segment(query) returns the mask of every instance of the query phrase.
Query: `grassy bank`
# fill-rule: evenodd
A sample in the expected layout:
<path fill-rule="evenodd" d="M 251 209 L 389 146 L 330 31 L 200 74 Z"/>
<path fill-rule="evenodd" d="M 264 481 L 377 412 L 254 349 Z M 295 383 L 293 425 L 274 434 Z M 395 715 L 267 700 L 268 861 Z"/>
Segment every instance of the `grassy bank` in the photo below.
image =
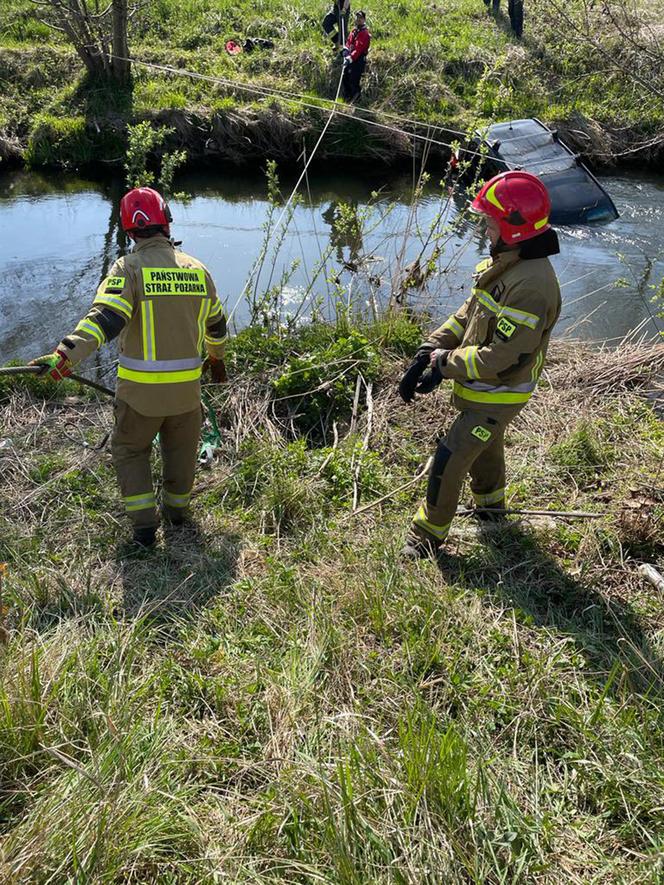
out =
<path fill-rule="evenodd" d="M 481 0 L 458 0 L 452 5 L 406 0 L 398 4 L 377 0 L 368 11 L 374 40 L 362 104 L 385 123 L 382 111 L 465 132 L 495 119 L 537 116 L 560 127 L 571 143 L 600 164 L 635 161 L 655 165 L 662 157 L 664 66 L 657 28 L 663 13 L 660 0 L 640 3 L 634 12 L 614 0 L 600 9 L 577 0 L 560 6 L 526 5 L 526 32 L 521 43 L 515 40 L 504 17 L 489 17 Z M 287 98 L 266 99 L 238 87 L 169 76 L 135 65 L 133 90 L 125 94 L 109 93 L 84 79 L 79 63 L 62 38 L 39 21 L 36 7 L 28 0 L 6 0 L 0 31 L 0 157 L 26 158 L 35 165 L 70 165 L 117 161 L 123 155 L 126 123 L 148 118 L 175 128 L 170 147 L 187 147 L 192 158 L 253 163 L 266 157 L 295 162 L 304 145 L 321 128 L 324 115 Z M 137 59 L 191 70 L 243 84 L 305 94 L 312 103 L 334 96 L 339 69 L 319 27 L 326 3 L 297 9 L 282 0 L 181 2 L 161 0 L 140 6 L 131 21 L 130 45 Z M 338 118 L 321 148 L 321 156 L 353 157 L 388 163 L 411 155 L 410 141 L 397 133 L 365 126 L 356 119 Z M 275 48 L 229 57 L 224 48 L 227 38 L 242 41 L 248 36 L 272 39 Z"/>
<path fill-rule="evenodd" d="M 568 344 L 555 347 L 540 390 L 508 435 L 512 506 L 593 511 L 599 520 L 513 520 L 504 531 L 481 536 L 467 520 L 457 519 L 445 563 L 401 566 L 396 556 L 409 518 L 423 489 L 420 481 L 355 517 L 349 512 L 406 484 L 415 475 L 451 412 L 444 389 L 406 408 L 395 395 L 395 378 L 420 338 L 419 328 L 402 319 L 370 325 L 305 326 L 286 339 L 251 327 L 234 338 L 229 363 L 234 383 L 213 393 L 225 437 L 218 461 L 196 479 L 196 530 L 164 535 L 155 553 L 130 555 L 108 452 L 92 450 L 112 424 L 111 407 L 70 387 L 50 387 L 37 399 L 33 380 L 1 387 L 4 444 L 0 450 L 0 560 L 7 561 L 2 610 L 7 642 L 0 651 L 0 880 L 8 882 L 518 882 L 655 882 L 661 879 L 663 818 L 662 599 L 636 572 L 642 560 L 664 567 L 662 543 L 664 434 L 646 392 L 661 384 L 662 350 L 596 354 Z"/>

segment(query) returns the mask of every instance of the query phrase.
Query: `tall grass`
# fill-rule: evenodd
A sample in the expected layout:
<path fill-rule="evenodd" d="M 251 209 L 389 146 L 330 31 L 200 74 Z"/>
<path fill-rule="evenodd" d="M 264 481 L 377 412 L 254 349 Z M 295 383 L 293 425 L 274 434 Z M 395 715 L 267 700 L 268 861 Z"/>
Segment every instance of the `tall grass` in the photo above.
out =
<path fill-rule="evenodd" d="M 125 547 L 125 524 L 104 453 L 81 458 L 77 444 L 50 435 L 43 419 L 69 408 L 73 421 L 102 421 L 108 406 L 89 400 L 50 401 L 38 409 L 28 388 L 8 389 L 3 415 L 15 449 L 3 459 L 0 555 L 8 563 L 3 612 L 10 639 L 0 657 L 0 880 L 11 882 L 443 882 L 655 882 L 661 877 L 663 768 L 661 607 L 635 571 L 642 558 L 662 567 L 661 427 L 638 393 L 649 367 L 631 377 L 632 392 L 593 394 L 592 433 L 588 429 L 589 388 L 583 379 L 588 355 L 576 348 L 554 350 L 546 386 L 509 434 L 511 503 L 607 511 L 599 521 L 511 524 L 505 532 L 479 534 L 459 519 L 441 570 L 432 563 L 403 567 L 398 547 L 422 489 L 414 486 L 358 516 L 349 515 L 354 498 L 365 504 L 406 483 L 427 454 L 447 409 L 444 391 L 421 400 L 417 412 L 397 405 L 393 387 L 405 354 L 418 344 L 419 332 L 403 315 L 390 325 L 355 327 L 353 332 L 380 343 L 380 371 L 374 375 L 372 425 L 368 446 L 365 386 L 351 433 L 355 382 L 342 392 L 326 435 L 293 425 L 274 382 L 292 370 L 293 356 L 314 358 L 349 333 L 348 326 L 300 326 L 287 340 L 249 328 L 234 339 L 228 356 L 235 386 L 215 395 L 225 432 L 221 459 L 196 481 L 196 531 L 164 533 L 154 554 L 133 554 Z M 594 355 L 615 380 L 625 355 Z"/>
<path fill-rule="evenodd" d="M 534 4 L 528 8 L 523 41 L 515 41 L 503 14 L 494 19 L 479 0 L 459 0 L 451 6 L 411 0 L 398 4 L 378 0 L 368 11 L 374 41 L 364 82 L 364 106 L 435 125 L 468 131 L 497 119 L 539 116 L 564 129 L 567 137 L 588 155 L 605 164 L 622 151 L 642 145 L 641 157 L 654 161 L 661 142 L 662 51 L 658 41 L 658 8 L 641 2 L 632 10 L 621 0 L 610 0 L 606 14 L 585 0 L 575 0 L 554 10 Z M 250 155 L 296 160 L 302 151 L 302 131 L 320 131 L 321 114 L 287 98 L 265 99 L 230 84 L 217 84 L 166 75 L 135 65 L 132 97 L 119 98 L 71 74 L 77 68 L 61 34 L 45 30 L 29 0 L 9 0 L 0 30 L 0 75 L 8 84 L 0 101 L 0 127 L 26 145 L 32 132 L 42 152 L 33 147 L 32 154 L 40 163 L 90 163 L 89 143 L 99 160 L 118 160 L 118 138 L 124 135 L 123 121 L 137 122 L 148 117 L 175 124 L 179 135 L 165 149 L 191 148 L 202 157 L 217 152 L 242 163 Z M 339 71 L 320 27 L 324 8 L 297 9 L 281 0 L 263 3 L 259 12 L 249 0 L 231 3 L 162 0 L 138 7 L 131 20 L 130 41 L 135 58 L 220 77 L 238 83 L 307 94 L 313 100 L 334 97 Z M 403 157 L 410 155 L 410 145 L 398 147 L 400 137 L 341 120 L 333 125 L 325 150 L 330 154 L 394 161 L 395 147 Z M 65 120 L 84 117 L 91 123 L 85 140 L 75 132 L 55 150 L 45 150 L 43 124 L 66 130 Z M 224 48 L 228 39 L 243 41 L 248 37 L 270 38 L 275 48 L 229 56 Z M 98 126 L 111 132 L 100 138 Z"/>

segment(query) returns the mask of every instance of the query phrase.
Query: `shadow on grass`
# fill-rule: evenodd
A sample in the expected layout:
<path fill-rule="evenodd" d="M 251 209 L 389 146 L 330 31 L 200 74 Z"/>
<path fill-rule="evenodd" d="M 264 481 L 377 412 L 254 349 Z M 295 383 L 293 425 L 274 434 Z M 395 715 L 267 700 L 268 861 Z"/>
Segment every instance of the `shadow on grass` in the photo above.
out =
<path fill-rule="evenodd" d="M 87 119 L 91 121 L 108 118 L 113 116 L 119 121 L 125 121 L 131 118 L 133 110 L 133 80 L 122 87 L 111 80 L 93 77 L 85 73 L 73 90 L 72 98 L 76 105 Z"/>
<path fill-rule="evenodd" d="M 116 558 L 121 576 L 122 590 L 121 612 L 128 617 L 146 616 L 155 621 L 191 619 L 214 597 L 222 593 L 234 581 L 241 544 L 239 536 L 230 534 L 205 536 L 197 524 L 188 524 L 184 527 L 165 529 L 162 543 L 150 550 L 137 550 L 125 542 L 116 548 Z"/>
<path fill-rule="evenodd" d="M 588 664 L 588 671 L 604 686 L 611 669 L 618 664 L 618 673 L 623 672 L 633 692 L 664 697 L 664 664 L 651 645 L 638 616 L 628 603 L 605 594 L 566 573 L 552 555 L 543 548 L 535 534 L 513 522 L 504 527 L 489 526 L 480 530 L 481 543 L 464 559 L 453 557 L 440 563 L 447 579 L 470 590 L 484 589 L 492 601 L 500 601 L 524 613 L 534 625 L 549 628 L 570 636 Z"/>

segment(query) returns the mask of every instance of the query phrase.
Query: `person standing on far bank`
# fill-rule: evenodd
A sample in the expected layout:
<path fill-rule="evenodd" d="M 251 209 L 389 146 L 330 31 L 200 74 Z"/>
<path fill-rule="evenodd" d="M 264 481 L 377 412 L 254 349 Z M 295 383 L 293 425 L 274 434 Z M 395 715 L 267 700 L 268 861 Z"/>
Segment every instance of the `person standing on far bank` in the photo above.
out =
<path fill-rule="evenodd" d="M 522 36 L 523 30 L 524 8 L 524 0 L 508 0 L 508 14 L 512 31 L 519 40 Z M 488 10 L 491 6 L 494 15 L 498 15 L 500 8 L 500 0 L 483 0 Z"/>
<path fill-rule="evenodd" d="M 342 95 L 347 101 L 352 102 L 359 98 L 361 91 L 360 81 L 366 66 L 366 60 L 371 40 L 371 35 L 366 24 L 366 12 L 358 11 L 355 21 L 355 27 L 349 36 L 343 51 L 344 57 L 344 65 L 342 85 Z"/>
<path fill-rule="evenodd" d="M 106 343 L 120 336 L 118 382 L 114 406 L 115 424 L 111 440 L 112 457 L 126 511 L 133 526 L 134 544 L 149 548 L 155 543 L 159 517 L 151 474 L 150 457 L 154 439 L 159 436 L 163 465 L 162 516 L 171 526 L 184 524 L 195 474 L 202 417 L 200 380 L 203 367 L 202 352 L 205 345 L 213 383 L 225 383 L 224 347 L 226 336 L 226 319 L 211 276 L 204 264 L 176 249 L 170 237 L 171 211 L 159 192 L 143 186 L 127 192 L 120 204 L 121 226 L 135 245 L 132 253 L 118 259 L 98 289 L 92 307 L 73 332 L 62 339 L 55 352 L 32 361 L 57 381 L 71 375 L 71 369 Z"/>
<path fill-rule="evenodd" d="M 350 0 L 334 0 L 334 4 L 325 16 L 322 23 L 323 30 L 333 43 L 336 50 L 344 46 L 348 33 L 348 29 L 350 14 Z"/>

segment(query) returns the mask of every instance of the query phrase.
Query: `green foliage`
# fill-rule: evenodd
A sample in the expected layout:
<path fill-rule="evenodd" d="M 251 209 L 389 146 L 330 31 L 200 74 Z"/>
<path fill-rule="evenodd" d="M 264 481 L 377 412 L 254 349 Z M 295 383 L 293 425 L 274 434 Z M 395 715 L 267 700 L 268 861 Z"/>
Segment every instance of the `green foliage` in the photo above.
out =
<path fill-rule="evenodd" d="M 156 80 L 139 79 L 136 83 L 133 96 L 135 107 L 138 111 L 152 112 L 162 110 L 171 110 L 186 109 L 188 98 L 184 91 L 174 88 L 172 84 Z"/>
<path fill-rule="evenodd" d="M 584 420 L 566 438 L 551 446 L 550 456 L 555 463 L 568 469 L 571 474 L 578 480 L 586 484 L 594 480 L 615 457 L 612 447 L 600 434 L 598 425 Z"/>
<path fill-rule="evenodd" d="M 627 130 L 634 144 L 658 133 L 662 124 L 660 63 L 656 51 L 637 54 L 636 20 L 625 19 L 617 2 L 614 19 L 574 1 L 565 8 L 576 26 L 560 28 L 560 18 L 537 6 L 529 10 L 525 39 L 517 44 L 501 16 L 494 18 L 474 0 L 461 0 L 442 15 L 436 4 L 378 2 L 369 12 L 374 42 L 363 86 L 366 104 L 437 126 L 473 131 L 478 124 L 499 119 L 540 115 L 552 123 L 590 118 L 602 127 Z M 334 96 L 338 73 L 320 33 L 320 11 L 307 10 L 295 16 L 283 0 L 271 0 L 258 11 L 248 0 L 237 3 L 160 0 L 143 7 L 130 19 L 130 41 L 135 58 L 170 65 L 175 55 L 180 68 L 283 91 L 306 93 L 311 103 Z M 191 127 L 200 126 L 199 115 L 210 122 L 219 110 L 261 108 L 268 153 L 275 127 L 261 100 L 241 90 L 133 66 L 133 106 L 117 101 L 80 77 L 80 64 L 66 47 L 66 37 L 45 28 L 37 8 L 25 0 L 6 0 L 0 25 L 0 45 L 20 48 L 27 58 L 6 77 L 0 57 L 0 73 L 7 85 L 0 99 L 0 114 L 21 137 L 44 112 L 62 121 L 82 116 L 106 129 L 104 117 L 118 117 L 129 123 L 156 112 L 192 111 Z M 374 157 L 376 149 L 389 162 L 393 155 L 391 144 L 386 148 L 385 133 L 362 125 L 357 119 L 340 119 L 334 123 L 327 150 L 340 157 Z M 252 51 L 231 58 L 223 49 L 228 38 L 241 41 L 246 37 L 267 37 L 275 42 L 274 49 Z M 272 101 L 273 112 L 320 124 L 320 115 L 285 96 Z M 57 48 L 49 79 L 34 78 L 35 59 L 47 48 Z M 97 159 L 117 160 L 122 125 L 117 124 L 116 138 L 98 142 Z M 657 25 L 655 7 L 643 6 L 643 28 Z M 64 162 L 68 157 L 49 158 L 43 146 L 31 162 Z M 599 35 L 597 41 L 583 40 L 585 30 Z M 636 39 L 624 39 L 619 26 Z M 628 74 L 637 68 L 639 77 Z"/>
<path fill-rule="evenodd" d="M 245 504 L 245 516 L 253 522 L 258 521 L 268 532 L 285 533 L 310 528 L 312 519 L 319 519 L 325 507 L 323 483 L 312 472 L 310 454 L 303 439 L 281 447 L 270 445 L 264 440 L 256 440 L 245 445 L 240 466 L 232 480 L 231 500 Z"/>
<path fill-rule="evenodd" d="M 314 461 L 319 462 L 318 471 L 326 482 L 325 499 L 333 507 L 348 507 L 353 501 L 353 494 L 356 485 L 359 498 L 364 502 L 378 497 L 389 491 L 392 478 L 389 471 L 379 455 L 364 448 L 360 440 L 351 440 L 334 449 L 329 447 L 320 449 Z"/>
<path fill-rule="evenodd" d="M 388 488 L 390 476 L 379 456 L 363 449 L 361 442 L 352 439 L 337 447 L 309 448 L 303 438 L 282 446 L 276 445 L 261 437 L 244 444 L 240 465 L 222 491 L 221 500 L 241 509 L 244 518 L 253 523 L 259 522 L 266 530 L 280 534 L 306 531 L 322 519 L 326 519 L 336 508 L 347 508 L 353 502 L 354 487 L 364 500 L 384 493 Z"/>
<path fill-rule="evenodd" d="M 39 484 L 43 483 L 50 479 L 52 475 L 59 472 L 65 468 L 67 461 L 65 457 L 59 453 L 54 454 L 48 454 L 37 457 L 29 469 L 29 475 L 32 481 Z"/>
<path fill-rule="evenodd" d="M 354 328 L 341 321 L 334 325 L 317 321 L 302 324 L 293 328 L 283 327 L 273 329 L 260 325 L 252 325 L 242 330 L 229 341 L 228 363 L 236 371 L 247 371 L 263 380 L 269 377 L 275 403 L 280 412 L 289 414 L 294 411 L 293 422 L 301 433 L 319 435 L 321 415 L 329 422 L 350 419 L 358 376 L 369 382 L 377 377 L 380 364 L 377 342 L 386 342 L 398 352 L 408 352 L 419 334 L 409 321 L 395 318 L 394 322 L 386 320 L 366 329 Z"/>
<path fill-rule="evenodd" d="M 242 329 L 229 339 L 226 352 L 228 364 L 237 372 L 249 371 L 259 376 L 281 364 L 289 350 L 290 345 L 287 335 L 271 330 L 261 325 L 251 325 Z"/>
<path fill-rule="evenodd" d="M 333 421 L 350 417 L 358 375 L 362 375 L 367 382 L 377 376 L 379 361 L 378 353 L 363 334 L 356 330 L 347 331 L 342 328 L 331 342 L 316 343 L 305 351 L 288 359 L 279 375 L 272 383 L 276 402 L 296 400 L 297 410 L 296 424 L 304 432 L 316 431 L 322 415 Z"/>
<path fill-rule="evenodd" d="M 47 376 L 39 376 L 32 374 L 23 375 L 0 375 L 0 404 L 8 403 L 13 395 L 28 392 L 37 400 L 60 400 L 67 396 L 81 393 L 83 388 L 75 382 L 66 380 L 58 382 Z M 12 361 L 8 365 L 19 365 L 21 361 Z"/>
<path fill-rule="evenodd" d="M 148 168 L 150 162 L 156 157 L 173 130 L 166 127 L 155 127 L 147 120 L 128 127 L 128 140 L 124 166 L 126 174 L 126 180 L 128 188 L 139 187 L 155 186 L 156 174 Z M 186 162 L 187 156 L 186 151 L 181 150 L 160 154 L 161 168 L 156 185 L 162 194 L 167 197 L 171 196 L 174 176 L 178 168 Z"/>
<path fill-rule="evenodd" d="M 106 452 L 81 460 L 81 448 L 55 430 L 67 416 L 97 430 L 112 417 L 106 406 L 78 400 L 74 411 L 61 403 L 35 408 L 27 388 L 13 388 L 5 414 L 13 449 L 0 452 L 1 495 L 2 626 L 9 632 L 0 657 L 0 804 L 3 832 L 0 880 L 206 883 L 218 880 L 366 882 L 527 882 L 543 880 L 658 881 L 661 864 L 662 651 L 659 600 L 638 576 L 632 554 L 663 567 L 658 482 L 663 434 L 648 402 L 625 392 L 593 399 L 591 416 L 568 427 L 569 416 L 582 400 L 578 390 L 542 391 L 542 420 L 514 422 L 509 435 L 512 489 L 529 505 L 563 499 L 585 510 L 611 498 L 606 519 L 560 523 L 556 530 L 514 521 L 505 532 L 478 535 L 459 519 L 444 563 L 403 564 L 397 554 L 425 482 L 401 491 L 432 442 L 431 410 L 404 410 L 386 393 L 394 355 L 415 346 L 418 321 L 398 314 L 374 324 L 320 323 L 244 330 L 232 344 L 230 359 L 243 369 L 234 389 L 217 392 L 225 442 L 220 462 L 195 477 L 194 528 L 162 531 L 155 551 L 138 555 L 122 545 L 127 530 Z M 322 354 L 348 339 L 365 356 L 364 378 L 375 377 L 373 430 L 366 448 L 363 415 L 354 434 L 342 418 L 334 440 L 299 436 L 269 408 L 270 377 L 281 378 L 301 355 Z M 377 352 L 390 371 L 373 376 L 368 350 Z M 585 470 L 605 485 L 570 481 Z M 270 422 L 247 423 L 246 414 L 266 414 Z M 354 501 L 375 507 L 350 516 Z"/>
<path fill-rule="evenodd" d="M 110 127 L 99 128 L 90 125 L 84 116 L 61 117 L 45 113 L 40 115 L 35 119 L 25 156 L 26 164 L 33 166 L 59 166 L 72 168 L 96 162 L 100 157 L 118 155 L 122 141 L 119 132 Z"/>
<path fill-rule="evenodd" d="M 196 823 L 186 808 L 195 799 L 196 789 L 174 781 L 179 755 L 170 724 L 161 720 L 150 679 L 137 691 L 142 658 L 149 649 L 142 623 L 125 628 L 108 620 L 100 631 L 86 618 L 78 622 L 78 638 L 67 629 L 60 632 L 61 643 L 56 661 L 37 648 L 18 651 L 12 681 L 3 680 L 0 698 L 3 771 L 14 783 L 10 801 L 5 793 L 4 810 L 23 811 L 21 823 L 4 843 L 3 873 L 8 879 L 24 877 L 80 881 L 104 875 L 119 880 L 136 874 L 137 866 L 145 871 L 158 868 L 167 879 L 172 871 L 186 869 L 186 857 L 198 853 Z M 52 765 L 58 758 L 49 789 L 36 800 L 25 792 L 25 781 L 42 765 Z M 57 818 L 57 827 L 44 828 L 43 821 Z"/>
<path fill-rule="evenodd" d="M 657 315 L 659 319 L 664 319 L 664 276 L 656 289 L 656 291 L 651 300 L 655 304 Z M 660 330 L 660 335 L 664 337 L 664 331 Z"/>
<path fill-rule="evenodd" d="M 27 7 L 23 9 L 13 9 L 3 10 L 3 18 L 0 22 L 0 41 L 5 42 L 13 42 L 21 44 L 40 43 L 46 42 L 52 34 L 51 29 L 42 21 L 35 18 L 33 9 Z M 11 0 L 6 0 L 8 6 Z"/>
<path fill-rule="evenodd" d="M 422 315 L 410 315 L 405 311 L 395 311 L 381 316 L 371 327 L 371 333 L 382 348 L 402 356 L 410 356 L 414 354 L 422 343 L 424 332 L 427 326 L 428 318 Z"/>

